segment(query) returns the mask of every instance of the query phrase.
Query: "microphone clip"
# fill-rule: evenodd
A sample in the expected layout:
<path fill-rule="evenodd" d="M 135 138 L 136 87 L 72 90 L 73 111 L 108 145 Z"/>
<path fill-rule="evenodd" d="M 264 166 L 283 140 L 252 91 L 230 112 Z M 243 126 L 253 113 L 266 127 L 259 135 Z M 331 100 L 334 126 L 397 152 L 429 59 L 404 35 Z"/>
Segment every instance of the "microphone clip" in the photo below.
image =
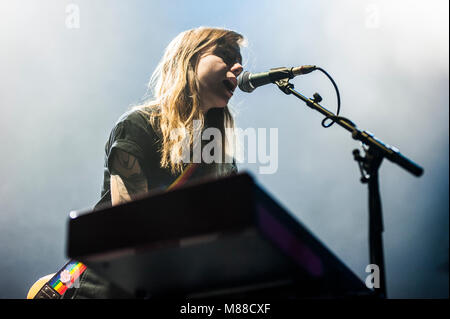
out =
<path fill-rule="evenodd" d="M 294 84 L 290 83 L 289 80 L 291 78 L 285 78 L 283 79 L 282 79 L 274 81 L 274 82 L 282 92 L 288 95 L 292 93 L 291 89 L 294 89 Z"/>
<path fill-rule="evenodd" d="M 289 90 L 294 88 L 293 84 L 288 81 L 296 76 L 309 73 L 317 69 L 316 65 L 304 65 L 306 66 L 288 68 L 284 67 L 272 68 L 269 72 L 269 77 L 272 83 L 275 83 L 280 89 L 280 90 L 286 94 L 291 94 L 293 91 Z M 319 102 L 323 99 L 321 99 L 320 94 L 317 98 L 316 95 L 314 102 Z"/>

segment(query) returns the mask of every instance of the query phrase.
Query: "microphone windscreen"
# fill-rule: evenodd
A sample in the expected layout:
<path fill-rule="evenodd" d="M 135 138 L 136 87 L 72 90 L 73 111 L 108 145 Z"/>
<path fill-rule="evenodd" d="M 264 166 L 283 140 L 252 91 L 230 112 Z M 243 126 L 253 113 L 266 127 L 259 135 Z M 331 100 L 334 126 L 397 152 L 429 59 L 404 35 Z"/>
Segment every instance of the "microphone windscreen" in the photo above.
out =
<path fill-rule="evenodd" d="M 251 84 L 249 78 L 251 74 L 250 72 L 246 71 L 245 70 L 238 78 L 238 88 L 244 92 L 250 93 L 255 89 Z"/>

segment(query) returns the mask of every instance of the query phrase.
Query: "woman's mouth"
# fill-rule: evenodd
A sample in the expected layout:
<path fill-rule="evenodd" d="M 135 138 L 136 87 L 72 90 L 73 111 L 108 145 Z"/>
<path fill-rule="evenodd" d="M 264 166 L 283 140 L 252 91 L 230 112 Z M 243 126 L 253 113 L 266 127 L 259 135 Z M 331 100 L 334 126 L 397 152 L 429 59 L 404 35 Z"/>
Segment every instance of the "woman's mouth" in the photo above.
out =
<path fill-rule="evenodd" d="M 228 92 L 229 92 L 232 96 L 236 87 L 236 84 L 231 81 L 230 79 L 226 79 L 222 81 L 224 82 L 223 83 Z"/>

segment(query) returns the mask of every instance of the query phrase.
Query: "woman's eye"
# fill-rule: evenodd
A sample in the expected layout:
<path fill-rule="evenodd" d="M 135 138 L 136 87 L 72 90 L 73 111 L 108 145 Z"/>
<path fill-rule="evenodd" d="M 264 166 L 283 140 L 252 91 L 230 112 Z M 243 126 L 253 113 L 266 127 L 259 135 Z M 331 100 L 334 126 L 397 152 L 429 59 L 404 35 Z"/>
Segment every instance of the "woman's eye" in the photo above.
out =
<path fill-rule="evenodd" d="M 240 60 L 238 54 L 233 51 L 234 52 L 230 52 L 230 50 L 222 49 L 220 49 L 216 51 L 216 55 L 220 57 L 224 62 L 226 64 L 230 66 L 236 63 L 240 63 L 239 60 Z"/>
<path fill-rule="evenodd" d="M 223 60 L 225 64 L 230 64 L 232 61 L 231 57 L 225 53 L 218 53 L 217 55 Z"/>
<path fill-rule="evenodd" d="M 232 57 L 231 59 L 230 55 L 223 51 L 218 51 L 214 53 L 223 60 L 225 64 L 229 64 L 232 63 Z"/>
<path fill-rule="evenodd" d="M 225 63 L 225 64 L 230 65 L 233 63 L 233 59 L 231 57 L 225 56 L 224 55 L 223 60 Z"/>

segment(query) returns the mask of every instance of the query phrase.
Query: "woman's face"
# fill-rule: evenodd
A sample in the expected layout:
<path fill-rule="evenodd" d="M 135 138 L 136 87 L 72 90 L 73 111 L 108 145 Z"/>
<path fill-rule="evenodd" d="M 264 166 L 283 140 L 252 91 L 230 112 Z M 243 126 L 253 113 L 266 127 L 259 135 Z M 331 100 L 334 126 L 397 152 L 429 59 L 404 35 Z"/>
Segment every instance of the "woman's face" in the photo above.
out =
<path fill-rule="evenodd" d="M 227 106 L 229 100 L 232 96 L 237 84 L 237 77 L 243 70 L 241 57 L 239 47 L 229 46 L 218 46 L 203 53 L 198 60 L 197 69 L 197 76 L 200 86 L 200 98 L 202 111 L 206 113 L 211 108 Z"/>

